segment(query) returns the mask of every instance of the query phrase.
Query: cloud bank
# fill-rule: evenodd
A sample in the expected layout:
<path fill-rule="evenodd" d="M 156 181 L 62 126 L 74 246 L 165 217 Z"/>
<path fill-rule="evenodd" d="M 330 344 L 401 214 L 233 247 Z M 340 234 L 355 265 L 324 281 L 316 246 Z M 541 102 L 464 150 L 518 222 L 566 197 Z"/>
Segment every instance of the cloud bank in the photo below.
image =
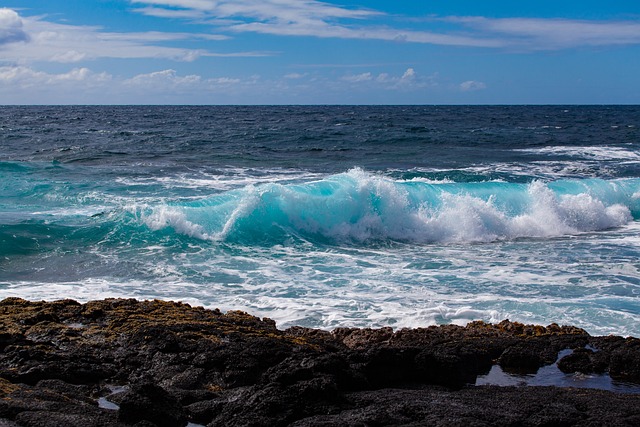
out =
<path fill-rule="evenodd" d="M 178 103 L 184 99 L 189 99 L 194 103 L 214 104 L 229 103 L 233 98 L 254 99 L 256 103 L 290 103 L 290 99 L 298 99 L 305 104 L 320 103 L 339 99 L 346 93 L 365 93 L 378 91 L 389 94 L 417 93 L 427 91 L 439 85 L 437 75 L 421 75 L 411 67 L 398 74 L 365 72 L 358 74 L 348 74 L 332 79 L 312 73 L 299 74 L 289 73 L 274 79 L 263 78 L 257 74 L 242 79 L 229 76 L 207 77 L 197 74 L 185 74 L 172 69 L 167 69 L 137 74 L 131 77 L 115 76 L 105 72 L 95 72 L 85 67 L 74 68 L 62 73 L 48 73 L 26 66 L 1 66 L 0 71 L 0 91 L 7 102 L 21 104 L 47 104 L 53 102 L 48 96 L 56 96 L 59 101 L 61 92 L 65 94 L 63 103 L 107 104 L 112 103 L 147 103 Z M 469 90 L 478 90 L 482 84 L 478 82 L 464 82 L 459 87 L 469 86 Z"/>

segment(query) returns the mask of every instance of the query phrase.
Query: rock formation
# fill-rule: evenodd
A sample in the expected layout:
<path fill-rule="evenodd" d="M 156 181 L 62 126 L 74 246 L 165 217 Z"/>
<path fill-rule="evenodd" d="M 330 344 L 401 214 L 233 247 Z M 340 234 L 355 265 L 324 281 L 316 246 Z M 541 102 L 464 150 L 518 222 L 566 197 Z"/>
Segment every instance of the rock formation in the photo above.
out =
<path fill-rule="evenodd" d="M 534 373 L 539 367 L 554 363 L 561 349 L 575 350 L 557 363 L 563 372 L 606 373 L 615 379 L 640 383 L 640 340 L 635 338 L 593 337 L 580 328 L 554 325 L 543 327 L 504 321 L 496 325 L 474 322 L 465 327 L 451 325 L 403 330 L 339 328 L 332 332 L 298 327 L 280 331 L 271 319 L 260 319 L 240 311 L 221 312 L 174 302 L 110 299 L 82 304 L 75 301 L 33 302 L 11 297 L 0 302 L 0 426 L 184 426 L 188 424 L 219 426 L 369 426 L 408 425 L 461 426 L 640 425 L 640 394 L 623 394 L 603 390 L 550 387 L 518 387 L 474 386 L 476 377 L 489 371 L 496 362 L 507 372 Z"/>

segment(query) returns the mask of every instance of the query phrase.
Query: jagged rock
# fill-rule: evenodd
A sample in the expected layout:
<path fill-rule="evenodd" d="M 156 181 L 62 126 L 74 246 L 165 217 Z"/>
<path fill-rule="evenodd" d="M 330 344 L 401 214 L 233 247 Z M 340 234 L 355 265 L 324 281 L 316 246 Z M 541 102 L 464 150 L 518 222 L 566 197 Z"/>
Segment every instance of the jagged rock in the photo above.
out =
<path fill-rule="evenodd" d="M 577 372 L 585 374 L 598 373 L 602 373 L 605 371 L 607 363 L 602 353 L 597 352 L 587 348 L 578 348 L 568 355 L 558 361 L 558 367 L 562 372 L 569 373 L 575 373 Z"/>
<path fill-rule="evenodd" d="M 187 422 L 187 417 L 186 412 L 177 399 L 162 388 L 152 383 L 143 383 L 132 386 L 131 389 L 124 393 L 119 405 L 118 416 L 119 421 L 128 424 L 135 424 L 145 421 L 151 423 L 159 427 L 165 427 L 184 426 Z"/>
<path fill-rule="evenodd" d="M 575 350 L 558 363 L 565 372 L 609 372 L 612 377 L 640 383 L 640 339 L 616 337 L 592 337 L 579 328 L 554 325 L 545 327 L 505 321 L 495 325 L 475 321 L 464 327 L 452 325 L 401 330 L 340 328 L 330 332 L 298 327 L 280 331 L 272 320 L 258 318 L 239 311 L 221 312 L 174 302 L 109 299 L 81 304 L 75 301 L 35 302 L 10 297 L 0 302 L 0 425 L 57 426 L 184 426 L 189 421 L 205 425 L 252 426 L 446 425 L 640 425 L 640 395 L 625 395 L 599 390 L 576 390 L 551 387 L 473 387 L 477 375 L 486 373 L 496 361 L 506 370 L 532 372 L 555 361 L 560 350 Z M 98 405 L 98 399 L 107 399 L 111 406 Z"/>

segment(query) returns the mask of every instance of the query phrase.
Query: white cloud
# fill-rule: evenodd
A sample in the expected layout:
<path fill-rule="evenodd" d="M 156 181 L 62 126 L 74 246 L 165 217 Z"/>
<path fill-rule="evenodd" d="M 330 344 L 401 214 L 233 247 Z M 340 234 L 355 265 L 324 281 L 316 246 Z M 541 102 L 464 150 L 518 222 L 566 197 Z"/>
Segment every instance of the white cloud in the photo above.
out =
<path fill-rule="evenodd" d="M 170 33 L 153 31 L 125 33 L 107 32 L 98 27 L 88 26 L 79 26 L 49 22 L 40 17 L 20 17 L 15 11 L 8 9 L 0 9 L 0 46 L 3 45 L 2 60 L 14 64 L 28 64 L 41 61 L 68 63 L 101 58 L 138 59 L 166 59 L 178 61 L 193 61 L 203 56 L 238 57 L 244 56 L 248 57 L 267 56 L 274 53 L 257 51 L 243 52 L 217 53 L 204 50 L 162 46 L 161 43 L 194 40 L 227 40 L 229 36 L 212 34 Z M 9 42 L 23 40 L 29 42 L 17 44 Z"/>
<path fill-rule="evenodd" d="M 595 21 L 560 19 L 523 18 L 510 18 L 494 19 L 483 17 L 450 17 L 442 19 L 448 22 L 460 24 L 486 35 L 503 38 L 506 46 L 530 50 L 549 50 L 589 46 L 629 45 L 640 44 L 640 21 Z"/>
<path fill-rule="evenodd" d="M 63 53 L 58 53 L 51 57 L 51 60 L 55 62 L 65 63 L 69 63 L 78 62 L 86 58 L 86 54 L 74 50 L 70 50 Z"/>
<path fill-rule="evenodd" d="M 164 70 L 145 74 L 140 74 L 124 81 L 124 84 L 140 88 L 149 89 L 154 89 L 158 88 L 167 89 L 181 87 L 192 87 L 198 85 L 201 81 L 201 77 L 197 75 L 188 75 L 183 77 L 179 76 L 175 70 L 171 69 Z"/>
<path fill-rule="evenodd" d="M 388 73 L 380 73 L 376 79 L 377 82 L 384 83 L 390 81 L 390 77 Z"/>
<path fill-rule="evenodd" d="M 194 19 L 207 21 L 223 30 L 235 32 L 250 32 L 288 36 L 309 36 L 325 38 L 368 39 L 441 45 L 534 50 L 549 50 L 572 47 L 640 44 L 640 21 L 586 21 L 565 19 L 509 18 L 497 19 L 482 17 L 431 17 L 422 21 L 426 24 L 433 21 L 447 22 L 451 27 L 445 31 L 413 30 L 369 25 L 367 19 L 384 16 L 391 20 L 395 18 L 375 10 L 359 8 L 349 8 L 315 0 L 132 0 L 132 3 L 149 5 L 136 11 L 162 17 Z"/>
<path fill-rule="evenodd" d="M 174 18 L 192 18 L 200 20 L 207 18 L 214 25 L 220 26 L 224 30 L 235 32 L 247 32 L 291 36 L 309 36 L 326 38 L 366 39 L 467 46 L 499 47 L 503 44 L 499 41 L 480 37 L 470 37 L 466 35 L 442 34 L 425 31 L 413 31 L 401 29 L 346 25 L 336 23 L 342 20 L 363 22 L 369 18 L 385 16 L 383 12 L 367 9 L 347 8 L 316 0 L 142 0 L 132 0 L 132 3 L 150 5 L 151 9 L 147 8 L 135 9 L 141 13 Z"/>
<path fill-rule="evenodd" d="M 0 45 L 22 41 L 28 41 L 29 37 L 23 29 L 23 22 L 19 15 L 13 10 L 6 8 L 0 8 Z"/>
<path fill-rule="evenodd" d="M 142 3 L 173 7 L 178 7 L 187 9 L 206 10 L 210 9 L 215 6 L 215 2 L 207 0 L 157 0 L 141 1 L 133 0 L 132 3 Z"/>
<path fill-rule="evenodd" d="M 297 73 L 289 73 L 284 76 L 285 79 L 290 79 L 294 80 L 303 78 L 308 74 L 304 73 L 305 74 Z"/>
<path fill-rule="evenodd" d="M 416 75 L 416 73 L 414 69 L 412 68 L 408 68 L 405 72 L 401 78 L 401 81 L 412 81 L 415 79 Z"/>
<path fill-rule="evenodd" d="M 205 12 L 210 15 L 222 18 L 235 17 L 249 17 L 262 20 L 274 19 L 293 22 L 306 20 L 346 18 L 359 19 L 383 14 L 376 11 L 364 9 L 349 9 L 324 2 L 315 0 L 131 0 L 132 3 L 167 7 L 169 11 L 176 8 Z"/>
<path fill-rule="evenodd" d="M 278 79 L 264 79 L 256 75 L 240 78 L 228 76 L 208 77 L 197 74 L 184 74 L 172 68 L 139 74 L 131 77 L 115 76 L 105 73 L 96 73 L 85 67 L 77 67 L 61 73 L 44 72 L 28 66 L 0 66 L 0 99 L 7 104 L 75 103 L 106 104 L 165 103 L 257 103 L 290 102 L 295 99 L 307 103 L 319 100 L 337 102 L 345 93 L 354 91 L 386 93 L 393 91 L 423 90 L 432 87 L 430 76 L 422 77 L 411 68 L 395 75 L 383 73 L 378 75 L 368 72 L 335 79 L 328 79 L 319 75 L 300 74 L 284 76 Z"/>
<path fill-rule="evenodd" d="M 0 89 L 2 86 L 14 88 L 29 88 L 33 87 L 38 88 L 57 86 L 73 87 L 77 90 L 76 83 L 82 83 L 84 87 L 101 85 L 111 80 L 112 76 L 106 73 L 95 73 L 87 68 L 75 68 L 66 73 L 52 74 L 40 71 L 36 71 L 31 68 L 23 66 L 5 66 L 0 68 Z"/>
<path fill-rule="evenodd" d="M 134 9 L 134 11 L 148 16 L 158 17 L 162 18 L 181 19 L 198 19 L 206 17 L 201 11 L 195 10 L 184 10 L 166 9 L 154 7 L 145 7 L 143 8 Z"/>
<path fill-rule="evenodd" d="M 31 36 L 31 42 L 17 49 L 7 52 L 4 59 L 10 59 L 13 53 L 14 61 L 29 62 L 40 61 L 69 62 L 75 60 L 105 58 L 162 58 L 183 61 L 193 60 L 206 52 L 195 50 L 160 46 L 156 44 L 161 42 L 188 39 L 191 35 L 181 34 L 169 34 L 157 32 L 139 33 L 113 33 L 103 32 L 100 28 L 87 26 L 77 26 L 53 23 L 36 18 L 24 18 L 25 28 Z"/>
<path fill-rule="evenodd" d="M 402 75 L 392 75 L 388 73 L 381 73 L 375 76 L 370 72 L 343 76 L 340 80 L 344 82 L 366 85 L 367 89 L 399 90 L 401 91 L 413 89 L 423 89 L 437 86 L 436 75 L 426 76 L 421 76 L 416 72 L 414 68 L 407 68 Z"/>
<path fill-rule="evenodd" d="M 228 88 L 235 85 L 243 84 L 242 79 L 227 77 L 205 78 L 199 75 L 191 75 L 181 76 L 176 70 L 170 69 L 150 73 L 137 75 L 122 82 L 123 86 L 132 89 L 146 93 L 164 93 L 171 95 L 178 93 L 185 93 L 200 94 L 210 92 L 214 92 L 220 89 Z"/>
<path fill-rule="evenodd" d="M 487 85 L 483 82 L 470 80 L 468 81 L 463 82 L 459 85 L 459 89 L 464 92 L 475 91 L 486 89 Z"/>
<path fill-rule="evenodd" d="M 353 83 L 371 81 L 373 78 L 371 73 L 367 72 L 365 73 L 354 75 L 349 75 L 342 77 L 342 80 Z"/>
<path fill-rule="evenodd" d="M 75 68 L 63 73 L 49 73 L 21 65 L 0 67 L 0 99 L 9 104 L 76 103 L 106 104 L 117 103 L 179 103 L 189 99 L 205 103 L 210 96 L 232 93 L 247 94 L 256 92 L 250 87 L 257 83 L 257 77 L 253 76 L 246 80 L 228 77 L 205 78 L 195 74 L 184 75 L 172 69 L 163 70 L 135 75 L 131 78 L 115 77 L 107 73 L 96 73 L 85 67 Z"/>
<path fill-rule="evenodd" d="M 369 40 L 400 41 L 429 44 L 456 46 L 491 47 L 504 47 L 505 43 L 497 39 L 482 37 L 470 37 L 461 35 L 441 34 L 425 31 L 406 31 L 384 28 L 354 28 L 318 21 L 309 23 L 299 22 L 254 22 L 229 26 L 228 30 L 236 32 L 253 32 L 266 34 L 292 36 L 310 36 L 322 38 L 335 38 Z"/>
<path fill-rule="evenodd" d="M 216 85 L 232 85 L 237 84 L 241 82 L 241 79 L 235 78 L 223 77 L 219 78 L 206 79 L 208 83 L 212 83 Z"/>

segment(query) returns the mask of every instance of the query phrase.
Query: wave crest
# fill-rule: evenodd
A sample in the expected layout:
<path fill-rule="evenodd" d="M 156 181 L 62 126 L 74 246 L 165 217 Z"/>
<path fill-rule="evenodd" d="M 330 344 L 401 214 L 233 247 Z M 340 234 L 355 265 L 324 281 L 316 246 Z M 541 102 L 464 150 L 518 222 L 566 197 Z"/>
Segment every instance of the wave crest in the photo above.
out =
<path fill-rule="evenodd" d="M 201 239 L 280 244 L 293 236 L 311 240 L 318 239 L 342 242 L 394 241 L 422 243 L 449 242 L 484 242 L 525 237 L 551 237 L 606 229 L 621 226 L 637 218 L 640 212 L 640 201 L 637 196 L 640 180 L 569 180 L 546 183 L 537 181 L 529 184 L 518 184 L 501 182 L 463 183 L 432 183 L 394 180 L 357 169 L 331 176 L 322 180 L 298 184 L 263 184 L 223 193 L 201 201 L 155 207 L 141 216 L 144 223 L 153 230 L 170 227 L 178 233 Z"/>

